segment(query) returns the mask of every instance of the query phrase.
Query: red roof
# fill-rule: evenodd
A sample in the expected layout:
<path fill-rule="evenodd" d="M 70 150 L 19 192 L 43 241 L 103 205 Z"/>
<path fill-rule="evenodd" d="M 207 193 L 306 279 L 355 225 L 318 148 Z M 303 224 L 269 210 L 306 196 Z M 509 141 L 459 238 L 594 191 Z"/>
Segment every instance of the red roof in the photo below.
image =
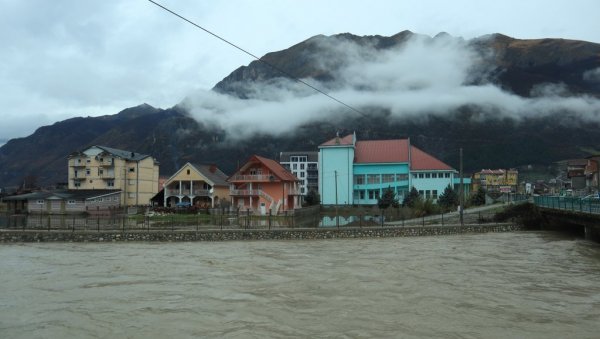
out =
<path fill-rule="evenodd" d="M 257 155 L 253 155 L 234 175 L 235 175 L 243 171 L 248 165 L 252 163 L 259 162 L 269 169 L 271 173 L 279 179 L 283 181 L 299 181 L 292 173 L 287 170 L 274 160 L 262 157 Z"/>
<path fill-rule="evenodd" d="M 360 141 L 356 142 L 355 149 L 355 163 L 409 163 L 409 153 L 408 151 L 409 143 L 408 139 L 397 139 L 395 140 L 382 140 Z M 411 160 L 411 170 L 453 170 L 452 167 L 439 160 L 414 146 L 411 145 L 411 152 L 410 156 Z"/>
<path fill-rule="evenodd" d="M 355 149 L 355 163 L 397 163 L 399 162 L 408 163 L 408 139 L 398 139 L 396 140 L 382 140 L 362 141 L 356 142 Z"/>
<path fill-rule="evenodd" d="M 453 170 L 453 168 L 443 162 L 428 154 L 414 146 L 411 146 L 411 170 Z"/>
<path fill-rule="evenodd" d="M 354 134 L 350 134 L 342 138 L 338 137 L 336 137 L 320 145 L 321 146 L 328 146 L 349 145 L 353 145 L 354 138 Z"/>

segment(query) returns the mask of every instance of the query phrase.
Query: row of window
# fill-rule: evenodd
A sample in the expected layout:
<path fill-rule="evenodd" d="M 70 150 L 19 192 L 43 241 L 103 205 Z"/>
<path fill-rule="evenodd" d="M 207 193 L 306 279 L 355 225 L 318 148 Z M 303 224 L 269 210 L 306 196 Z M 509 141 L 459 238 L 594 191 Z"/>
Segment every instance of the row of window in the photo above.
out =
<path fill-rule="evenodd" d="M 291 156 L 290 158 L 290 162 L 307 162 L 307 156 Z"/>
<path fill-rule="evenodd" d="M 354 175 L 354 184 L 357 185 L 370 184 L 391 183 L 399 181 L 404 181 L 408 180 L 408 174 L 369 174 L 365 175 Z"/>
<path fill-rule="evenodd" d="M 369 189 L 365 190 L 353 190 L 353 196 L 355 200 L 363 200 L 368 199 L 372 200 L 377 199 L 383 194 L 383 189 Z M 395 187 L 394 189 L 396 196 L 401 201 L 407 193 L 407 187 Z"/>
<path fill-rule="evenodd" d="M 438 191 L 436 190 L 420 190 L 418 191 L 420 196 L 425 199 L 432 199 L 434 200 L 438 198 Z"/>
<path fill-rule="evenodd" d="M 413 173 L 412 175 L 413 179 L 417 179 L 417 178 L 421 179 L 426 178 L 426 179 L 433 178 L 433 179 L 438 178 L 449 178 L 451 177 L 451 173 L 447 172 L 427 172 L 423 173 Z"/>
<path fill-rule="evenodd" d="M 89 200 L 89 202 L 102 202 L 107 201 L 105 202 L 114 201 L 119 201 L 119 198 L 120 197 L 116 196 L 111 198 L 112 197 L 98 198 Z M 38 200 L 35 202 L 39 205 L 44 205 L 46 201 L 47 200 Z M 67 203 L 68 205 L 72 205 L 76 204 L 76 200 L 68 200 Z M 133 196 L 134 198 L 135 196 L 135 192 Z"/>

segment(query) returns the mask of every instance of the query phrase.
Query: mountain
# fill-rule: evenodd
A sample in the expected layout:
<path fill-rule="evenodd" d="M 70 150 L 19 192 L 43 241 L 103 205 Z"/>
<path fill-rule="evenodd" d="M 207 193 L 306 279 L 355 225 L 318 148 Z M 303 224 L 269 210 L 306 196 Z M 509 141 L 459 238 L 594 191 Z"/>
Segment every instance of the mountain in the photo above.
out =
<path fill-rule="evenodd" d="M 315 150 L 319 144 L 331 138 L 338 131 L 343 134 L 355 131 L 361 140 L 385 138 L 410 137 L 413 144 L 458 168 L 458 148 L 465 150 L 465 167 L 467 171 L 490 167 L 510 167 L 531 164 L 548 165 L 557 160 L 588 155 L 600 151 L 600 121 L 568 107 L 553 109 L 552 114 L 523 114 L 517 118 L 503 112 L 503 104 L 490 108 L 480 102 L 473 104 L 460 104 L 440 111 L 424 110 L 417 114 L 399 115 L 392 108 L 372 103 L 360 107 L 361 115 L 340 115 L 346 108 L 341 106 L 330 115 L 324 114 L 319 118 L 301 122 L 290 132 L 276 135 L 259 130 L 241 138 L 233 138 L 225 127 L 197 119 L 188 101 L 168 109 L 158 109 L 145 104 L 123 110 L 115 115 L 70 119 L 39 128 L 31 136 L 10 140 L 0 148 L 0 186 L 17 185 L 26 176 L 34 176 L 41 185 L 67 181 L 67 156 L 72 152 L 96 144 L 149 154 L 160 160 L 161 175 L 170 175 L 186 162 L 216 163 L 227 173 L 232 173 L 240 162 L 255 153 L 273 158 L 281 151 L 300 150 Z M 582 98 L 586 103 L 600 98 L 600 45 L 590 42 L 556 39 L 522 40 L 496 34 L 465 41 L 443 33 L 430 37 L 405 31 L 392 36 L 356 36 L 348 33 L 331 36 L 316 36 L 284 50 L 266 54 L 262 59 L 275 67 L 256 61 L 235 70 L 212 88 L 215 92 L 240 99 L 254 99 L 270 90 L 290 87 L 281 71 L 331 92 L 350 86 L 359 93 L 372 89 L 369 83 L 345 84 L 342 73 L 358 61 L 367 64 L 383 55 L 393 55 L 417 39 L 426 46 L 451 43 L 460 54 L 464 48 L 470 52 L 474 61 L 460 85 L 468 89 L 496 87 L 502 89 L 506 106 L 523 101 L 539 110 L 546 91 L 552 90 L 551 104 L 564 97 Z M 308 95 L 303 86 L 295 84 L 300 96 Z"/>

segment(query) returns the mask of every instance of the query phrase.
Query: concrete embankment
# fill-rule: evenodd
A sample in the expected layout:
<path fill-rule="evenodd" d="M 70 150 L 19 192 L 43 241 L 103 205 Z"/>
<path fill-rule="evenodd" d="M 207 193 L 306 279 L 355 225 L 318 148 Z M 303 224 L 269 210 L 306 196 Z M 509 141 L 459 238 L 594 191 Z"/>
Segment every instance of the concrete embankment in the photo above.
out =
<path fill-rule="evenodd" d="M 38 231 L 25 230 L 15 231 L 0 231 L 0 243 L 41 242 L 126 242 L 131 241 L 154 242 L 189 241 L 229 241 L 252 240 L 280 240 L 354 238 L 431 236 L 496 232 L 508 232 L 524 230 L 522 226 L 512 223 L 494 224 L 455 226 L 393 227 L 386 227 L 378 228 L 374 227 L 364 228 L 353 227 L 335 228 L 313 228 L 262 230 L 220 230 L 196 231 L 190 230 L 169 232 L 171 231 L 102 232 Z"/>

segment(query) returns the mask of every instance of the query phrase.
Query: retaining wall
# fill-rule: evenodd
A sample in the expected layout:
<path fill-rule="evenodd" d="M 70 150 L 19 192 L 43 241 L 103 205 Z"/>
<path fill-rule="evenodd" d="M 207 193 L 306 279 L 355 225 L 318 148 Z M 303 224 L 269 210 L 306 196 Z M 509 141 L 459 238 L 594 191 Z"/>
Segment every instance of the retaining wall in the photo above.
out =
<path fill-rule="evenodd" d="M 123 242 L 132 241 L 155 242 L 190 241 L 229 241 L 252 240 L 281 240 L 314 239 L 353 238 L 382 237 L 403 237 L 448 235 L 472 233 L 509 232 L 524 230 L 522 226 L 514 224 L 495 224 L 489 225 L 443 226 L 363 228 L 350 227 L 340 228 L 319 228 L 260 230 L 230 230 L 157 232 L 153 231 L 149 232 L 142 231 L 130 232 L 100 232 L 86 231 L 82 232 L 54 231 L 0 231 L 0 243 L 41 242 Z"/>

